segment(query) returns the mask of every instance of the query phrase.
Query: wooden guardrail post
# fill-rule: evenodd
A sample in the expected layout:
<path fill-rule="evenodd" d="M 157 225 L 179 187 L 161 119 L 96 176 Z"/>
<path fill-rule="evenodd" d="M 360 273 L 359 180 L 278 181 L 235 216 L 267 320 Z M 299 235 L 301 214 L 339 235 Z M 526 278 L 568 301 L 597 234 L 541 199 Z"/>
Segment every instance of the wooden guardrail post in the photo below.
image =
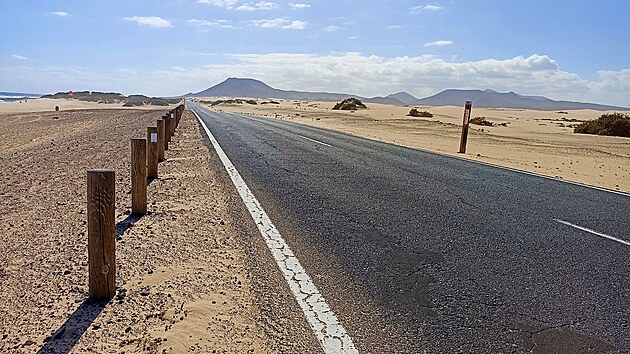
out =
<path fill-rule="evenodd" d="M 145 215 L 147 211 L 147 189 L 146 185 L 147 177 L 147 141 L 143 138 L 133 138 L 131 141 L 131 171 L 132 193 L 132 215 L 137 216 Z"/>
<path fill-rule="evenodd" d="M 458 153 L 466 153 L 466 149 L 469 127 L 471 117 L 472 101 L 466 101 L 464 113 L 462 130 L 460 143 L 460 147 Z"/>
<path fill-rule="evenodd" d="M 157 119 L 158 137 L 158 162 L 161 162 L 165 160 L 165 148 L 166 150 L 165 141 L 165 122 L 163 119 L 159 119 L 158 121 Z"/>
<path fill-rule="evenodd" d="M 176 128 L 176 122 L 175 115 L 171 112 L 169 115 L 171 119 L 171 136 L 174 136 Z"/>
<path fill-rule="evenodd" d="M 157 178 L 158 176 L 158 127 L 147 127 L 147 174 L 148 178 Z"/>
<path fill-rule="evenodd" d="M 89 296 L 94 299 L 112 299 L 115 295 L 115 274 L 116 270 L 115 257 L 115 171 L 106 169 L 92 169 L 87 171 L 87 211 L 88 245 L 89 291 Z"/>
<path fill-rule="evenodd" d="M 171 127 L 172 121 L 169 114 L 164 114 L 166 115 L 162 118 L 165 120 L 165 130 L 166 142 L 169 143 L 171 142 L 171 136 L 170 131 L 171 133 Z"/>

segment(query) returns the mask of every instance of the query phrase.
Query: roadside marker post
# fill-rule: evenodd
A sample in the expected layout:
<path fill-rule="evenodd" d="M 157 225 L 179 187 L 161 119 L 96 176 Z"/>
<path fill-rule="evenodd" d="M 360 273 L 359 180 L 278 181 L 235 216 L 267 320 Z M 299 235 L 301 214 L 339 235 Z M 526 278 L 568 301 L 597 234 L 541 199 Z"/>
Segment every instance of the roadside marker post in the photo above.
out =
<path fill-rule="evenodd" d="M 90 298 L 102 300 L 114 298 L 116 292 L 115 283 L 116 266 L 115 261 L 115 171 L 107 169 L 92 169 L 87 171 L 87 211 L 88 245 L 89 291 Z"/>
<path fill-rule="evenodd" d="M 470 121 L 471 117 L 472 101 L 466 101 L 464 113 L 461 138 L 460 143 L 460 147 L 458 153 L 465 153 L 466 151 L 467 141 Z"/>
<path fill-rule="evenodd" d="M 132 209 L 131 214 L 135 216 L 142 216 L 146 214 L 147 208 L 147 189 L 146 185 L 147 177 L 147 150 L 146 146 L 147 142 L 145 138 L 133 138 L 131 141 L 131 173 L 132 195 Z"/>
<path fill-rule="evenodd" d="M 176 124 L 177 124 L 175 116 L 172 112 L 169 114 L 171 121 L 171 136 L 174 136 L 176 128 Z"/>
<path fill-rule="evenodd" d="M 166 115 L 162 118 L 165 120 L 165 139 L 167 143 L 166 146 L 167 150 L 168 148 L 168 143 L 172 142 L 171 141 L 171 135 L 170 133 L 171 129 L 172 121 L 169 114 L 164 114 Z"/>
<path fill-rule="evenodd" d="M 158 127 L 148 127 L 147 130 L 147 178 L 158 178 Z"/>
<path fill-rule="evenodd" d="M 165 161 L 165 152 L 166 148 L 165 135 L 165 122 L 163 119 L 159 119 L 158 121 L 157 119 L 158 137 L 158 162 L 162 162 Z"/>

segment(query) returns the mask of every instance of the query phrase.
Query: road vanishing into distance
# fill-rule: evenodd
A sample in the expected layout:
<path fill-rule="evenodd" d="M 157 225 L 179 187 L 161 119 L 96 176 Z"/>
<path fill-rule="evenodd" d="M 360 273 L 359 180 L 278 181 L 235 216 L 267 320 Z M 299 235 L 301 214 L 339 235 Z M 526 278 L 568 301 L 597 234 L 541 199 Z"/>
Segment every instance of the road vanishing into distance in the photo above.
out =
<path fill-rule="evenodd" d="M 578 185 L 279 120 L 210 111 L 189 101 L 187 106 L 203 120 L 279 230 L 360 352 L 387 353 L 522 353 L 630 353 L 630 196 Z"/>

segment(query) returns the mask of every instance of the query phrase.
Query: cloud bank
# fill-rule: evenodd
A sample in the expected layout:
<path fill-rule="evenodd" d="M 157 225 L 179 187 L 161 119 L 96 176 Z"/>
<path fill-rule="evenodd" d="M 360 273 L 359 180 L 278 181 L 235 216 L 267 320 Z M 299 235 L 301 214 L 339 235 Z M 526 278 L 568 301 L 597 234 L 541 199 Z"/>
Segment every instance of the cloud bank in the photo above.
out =
<path fill-rule="evenodd" d="M 418 97 L 425 97 L 449 88 L 472 89 L 494 89 L 500 91 L 513 91 L 527 95 L 542 95 L 555 99 L 592 102 L 630 107 L 630 68 L 618 71 L 598 71 L 594 80 L 587 80 L 574 73 L 563 71 L 555 60 L 546 55 L 517 56 L 513 58 L 458 62 L 430 55 L 412 57 L 406 56 L 389 58 L 351 52 L 325 55 L 277 53 L 267 54 L 235 54 L 219 57 L 220 63 L 211 63 L 201 66 L 183 67 L 171 62 L 164 70 L 145 72 L 138 70 L 134 76 L 123 70 L 103 72 L 90 68 L 69 68 L 53 67 L 35 68 L 24 66 L 0 67 L 0 73 L 8 87 L 25 87 L 44 92 L 74 89 L 109 90 L 167 96 L 200 91 L 213 85 L 231 76 L 257 78 L 277 88 L 291 90 L 339 92 L 364 96 L 379 96 L 400 91 L 406 91 Z M 43 87 L 41 83 L 54 83 L 55 87 Z"/>

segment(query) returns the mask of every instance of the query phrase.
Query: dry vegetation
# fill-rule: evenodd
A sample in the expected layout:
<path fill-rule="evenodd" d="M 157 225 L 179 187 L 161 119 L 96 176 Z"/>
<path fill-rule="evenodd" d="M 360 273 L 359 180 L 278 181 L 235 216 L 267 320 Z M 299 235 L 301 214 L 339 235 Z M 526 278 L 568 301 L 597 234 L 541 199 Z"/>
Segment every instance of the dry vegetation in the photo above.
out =
<path fill-rule="evenodd" d="M 613 113 L 611 114 L 604 114 L 595 120 L 583 122 L 575 127 L 574 132 L 576 133 L 626 137 L 630 137 L 630 115 L 618 113 Z"/>
<path fill-rule="evenodd" d="M 367 109 L 367 105 L 366 107 L 359 99 L 355 98 L 348 98 L 339 103 L 338 103 L 331 109 L 336 110 L 346 110 L 355 111 L 361 109 Z"/>

